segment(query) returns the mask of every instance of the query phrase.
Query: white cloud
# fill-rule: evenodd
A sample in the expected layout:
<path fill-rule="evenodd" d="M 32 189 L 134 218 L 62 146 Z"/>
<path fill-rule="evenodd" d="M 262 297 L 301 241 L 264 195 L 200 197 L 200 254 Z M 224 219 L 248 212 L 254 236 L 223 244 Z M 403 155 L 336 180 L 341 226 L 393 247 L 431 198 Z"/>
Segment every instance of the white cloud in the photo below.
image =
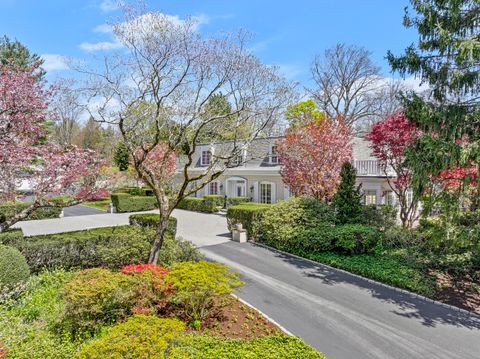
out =
<path fill-rule="evenodd" d="M 112 33 L 113 29 L 111 25 L 106 24 L 102 24 L 97 26 L 93 29 L 94 32 L 101 33 Z"/>
<path fill-rule="evenodd" d="M 69 61 L 67 57 L 57 54 L 43 54 L 41 56 L 44 61 L 43 65 L 42 66 L 46 71 L 65 70 L 69 69 L 68 63 Z"/>
<path fill-rule="evenodd" d="M 118 5 L 116 1 L 112 0 L 103 0 L 100 4 L 99 6 L 102 11 L 106 13 L 114 11 L 118 9 Z"/>
<path fill-rule="evenodd" d="M 80 49 L 81 49 L 87 52 L 105 51 L 117 49 L 118 49 L 124 46 L 120 42 L 116 41 L 104 41 L 102 42 L 97 42 L 93 43 L 89 42 L 84 42 L 79 45 Z"/>

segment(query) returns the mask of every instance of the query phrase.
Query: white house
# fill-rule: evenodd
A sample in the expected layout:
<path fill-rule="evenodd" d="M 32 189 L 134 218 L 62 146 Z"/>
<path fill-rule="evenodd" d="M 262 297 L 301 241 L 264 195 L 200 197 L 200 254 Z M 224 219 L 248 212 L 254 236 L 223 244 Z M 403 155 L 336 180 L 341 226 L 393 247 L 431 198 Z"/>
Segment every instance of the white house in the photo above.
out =
<path fill-rule="evenodd" d="M 217 179 L 196 193 L 197 198 L 212 194 L 223 194 L 229 197 L 248 196 L 253 202 L 266 203 L 275 203 L 280 200 L 287 199 L 290 195 L 289 189 L 282 180 L 280 173 L 281 164 L 275 150 L 275 143 L 281 137 L 271 137 L 254 140 L 249 147 L 244 149 L 238 161 L 239 165 L 228 169 Z M 377 159 L 372 156 L 368 141 L 358 137 L 353 139 L 353 163 L 357 171 L 357 181 L 362 184 L 365 203 L 378 205 L 383 204 L 393 204 L 394 198 L 387 181 L 387 177 L 380 167 Z M 204 171 L 210 165 L 216 150 L 227 143 L 220 144 L 199 144 L 195 153 L 193 164 L 189 171 L 193 174 Z"/>

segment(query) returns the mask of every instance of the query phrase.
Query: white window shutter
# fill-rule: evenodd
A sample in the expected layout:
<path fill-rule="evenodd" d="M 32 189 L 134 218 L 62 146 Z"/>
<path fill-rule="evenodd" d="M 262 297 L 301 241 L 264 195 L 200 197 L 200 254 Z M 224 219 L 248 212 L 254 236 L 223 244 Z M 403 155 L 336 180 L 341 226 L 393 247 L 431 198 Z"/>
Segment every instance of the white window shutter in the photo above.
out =
<path fill-rule="evenodd" d="M 276 203 L 276 183 L 272 182 L 271 184 L 272 192 L 271 200 L 272 204 Z"/>

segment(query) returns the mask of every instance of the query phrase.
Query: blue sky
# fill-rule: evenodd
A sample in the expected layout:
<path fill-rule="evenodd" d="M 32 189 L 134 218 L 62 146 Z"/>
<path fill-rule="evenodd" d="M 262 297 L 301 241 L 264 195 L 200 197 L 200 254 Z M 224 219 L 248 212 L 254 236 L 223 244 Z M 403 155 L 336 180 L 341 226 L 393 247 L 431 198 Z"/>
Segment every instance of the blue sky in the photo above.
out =
<path fill-rule="evenodd" d="M 385 76 L 389 75 L 389 66 L 384 58 L 388 49 L 398 54 L 417 38 L 415 32 L 402 26 L 403 8 L 408 4 L 408 0 L 299 0 L 295 1 L 251 0 L 180 0 L 160 1 L 149 0 L 148 4 L 151 9 L 182 18 L 188 15 L 197 16 L 201 22 L 200 32 L 210 32 L 246 28 L 255 34 L 251 47 L 264 62 L 279 65 L 285 76 L 309 84 L 309 66 L 315 54 L 320 54 L 327 48 L 341 42 L 363 46 L 372 51 L 374 60 L 381 66 Z M 115 46 L 111 34 L 103 32 L 102 25 L 115 19 L 119 14 L 111 0 L 0 0 L 0 33 L 19 40 L 35 52 L 46 57 L 50 78 L 65 72 L 62 56 L 86 59 L 93 54 L 96 47 Z"/>

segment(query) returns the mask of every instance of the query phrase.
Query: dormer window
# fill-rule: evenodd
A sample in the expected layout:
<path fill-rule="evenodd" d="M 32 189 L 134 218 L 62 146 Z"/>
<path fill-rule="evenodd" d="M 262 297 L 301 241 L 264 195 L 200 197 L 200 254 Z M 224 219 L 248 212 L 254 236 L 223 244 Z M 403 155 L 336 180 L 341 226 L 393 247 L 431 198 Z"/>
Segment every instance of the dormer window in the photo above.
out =
<path fill-rule="evenodd" d="M 277 147 L 276 145 L 272 145 L 270 148 L 270 163 L 273 164 L 278 164 L 279 162 L 279 160 L 277 152 Z"/>
<path fill-rule="evenodd" d="M 206 151 L 202 151 L 201 158 L 201 165 L 203 166 L 207 166 L 211 164 L 212 154 L 210 150 L 204 150 Z"/>

